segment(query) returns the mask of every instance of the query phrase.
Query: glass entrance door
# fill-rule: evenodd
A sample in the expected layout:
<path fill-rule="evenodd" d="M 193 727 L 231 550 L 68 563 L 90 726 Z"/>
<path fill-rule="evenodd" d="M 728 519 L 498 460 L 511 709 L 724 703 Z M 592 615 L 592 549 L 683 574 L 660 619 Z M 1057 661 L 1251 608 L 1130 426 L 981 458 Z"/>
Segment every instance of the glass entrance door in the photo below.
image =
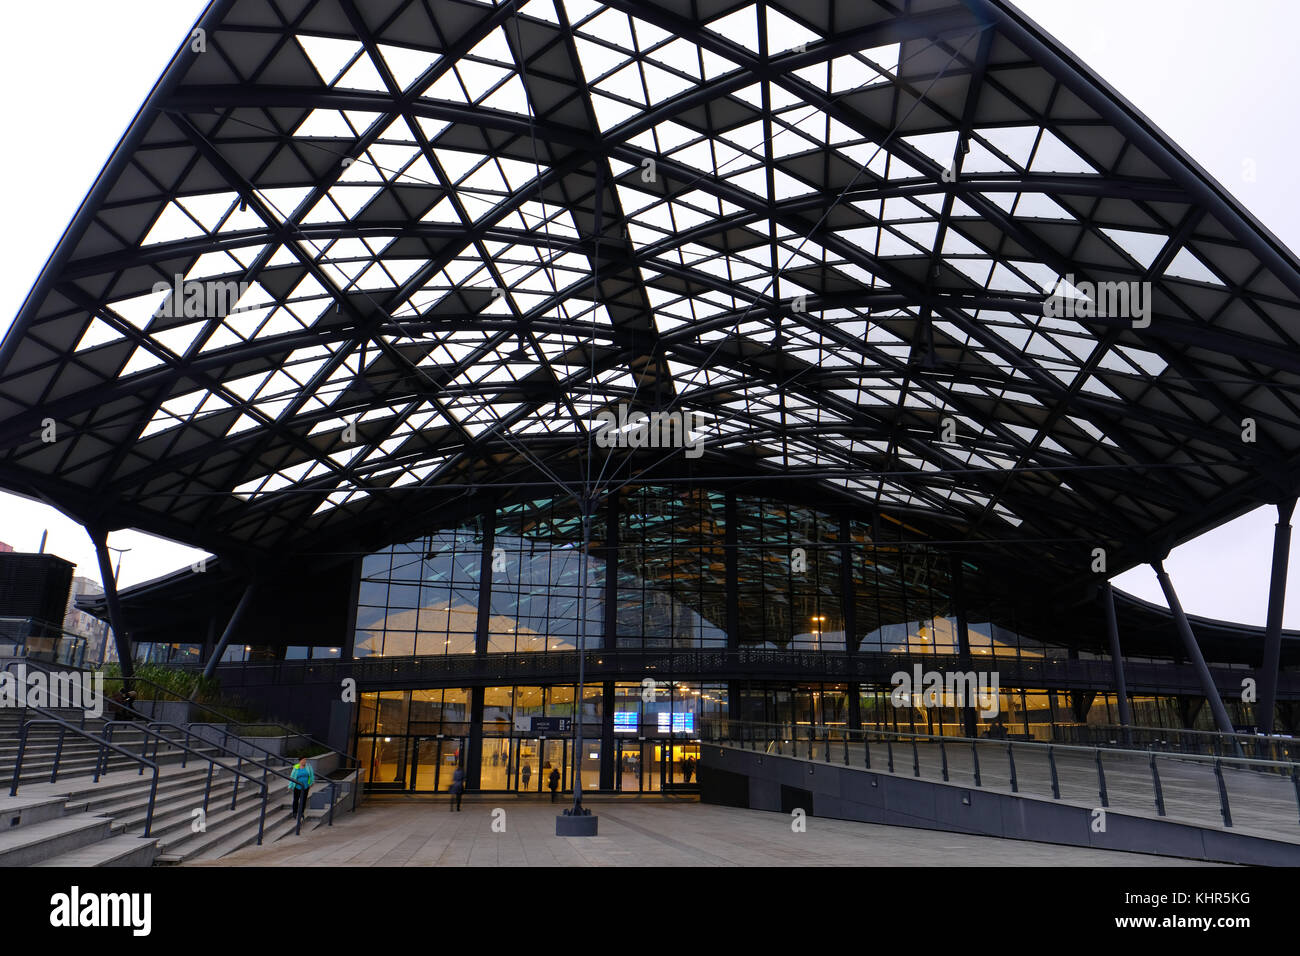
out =
<path fill-rule="evenodd" d="M 514 741 L 516 750 L 512 777 L 507 787 L 521 792 L 538 792 L 541 787 L 541 741 L 536 738 L 519 738 Z"/>
<path fill-rule="evenodd" d="M 637 740 L 616 739 L 616 750 L 615 788 L 617 792 L 635 793 L 641 790 L 641 745 Z"/>
<path fill-rule="evenodd" d="M 424 737 L 413 740 L 410 785 L 410 790 L 417 792 L 444 792 L 449 791 L 455 769 L 466 749 L 466 739 L 458 737 Z"/>
<path fill-rule="evenodd" d="M 663 788 L 664 762 L 665 752 L 667 741 L 659 741 L 649 740 L 641 743 L 641 755 L 642 773 L 641 778 L 642 792 L 660 792 Z"/>
<path fill-rule="evenodd" d="M 667 782 L 675 786 L 692 785 L 697 784 L 697 773 L 699 757 L 699 746 L 694 744 L 673 744 L 669 747 L 665 747 L 665 753 L 672 756 L 665 761 L 665 775 Z"/>
<path fill-rule="evenodd" d="M 563 792 L 569 788 L 570 771 L 568 757 L 568 749 L 569 741 L 565 739 L 544 739 L 542 743 L 542 760 L 540 788 L 543 793 L 549 793 L 550 787 L 550 777 L 553 770 L 559 770 L 559 781 L 558 792 Z"/>
<path fill-rule="evenodd" d="M 480 776 L 480 789 L 505 791 L 513 787 L 515 774 L 512 745 L 517 742 L 508 737 L 484 737 L 483 742 Z"/>
<path fill-rule="evenodd" d="M 507 785 L 522 793 L 549 793 L 549 779 L 552 769 L 558 770 L 560 774 L 560 792 L 569 788 L 571 775 L 569 765 L 569 739 L 519 738 L 514 741 L 516 751 L 514 773 Z"/>

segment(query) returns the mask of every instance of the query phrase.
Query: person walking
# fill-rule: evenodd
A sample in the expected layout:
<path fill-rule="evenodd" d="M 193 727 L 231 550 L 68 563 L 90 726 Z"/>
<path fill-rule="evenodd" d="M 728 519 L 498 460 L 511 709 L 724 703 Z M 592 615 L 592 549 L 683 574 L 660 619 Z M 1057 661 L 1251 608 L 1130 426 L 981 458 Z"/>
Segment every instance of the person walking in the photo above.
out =
<path fill-rule="evenodd" d="M 560 774 L 558 769 L 553 768 L 548 778 L 548 786 L 551 792 L 552 803 L 556 803 L 558 789 L 560 785 Z"/>
<path fill-rule="evenodd" d="M 532 774 L 531 764 L 524 764 L 521 773 L 523 788 L 524 790 L 528 790 L 530 781 Z"/>
<path fill-rule="evenodd" d="M 296 818 L 305 812 L 308 801 L 309 790 L 314 783 L 314 771 L 306 759 L 300 756 L 295 763 L 291 771 L 291 788 L 293 796 L 292 814 Z"/>
<path fill-rule="evenodd" d="M 452 802 L 448 809 L 453 809 L 458 813 L 461 809 L 461 802 L 464 789 L 464 773 L 461 767 L 458 766 L 454 772 L 450 788 L 450 792 L 452 796 Z"/>

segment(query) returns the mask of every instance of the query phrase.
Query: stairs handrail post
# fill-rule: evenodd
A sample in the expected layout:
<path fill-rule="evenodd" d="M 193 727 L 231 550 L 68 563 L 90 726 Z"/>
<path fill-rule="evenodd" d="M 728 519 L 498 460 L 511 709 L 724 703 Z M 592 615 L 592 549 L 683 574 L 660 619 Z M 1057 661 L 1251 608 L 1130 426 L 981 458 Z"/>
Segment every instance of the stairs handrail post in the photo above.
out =
<path fill-rule="evenodd" d="M 30 723 L 20 724 L 19 748 L 16 755 L 13 775 L 11 783 L 10 796 L 16 796 L 18 789 L 21 770 Z M 1298 798 L 1300 798 L 1300 789 L 1297 789 Z"/>

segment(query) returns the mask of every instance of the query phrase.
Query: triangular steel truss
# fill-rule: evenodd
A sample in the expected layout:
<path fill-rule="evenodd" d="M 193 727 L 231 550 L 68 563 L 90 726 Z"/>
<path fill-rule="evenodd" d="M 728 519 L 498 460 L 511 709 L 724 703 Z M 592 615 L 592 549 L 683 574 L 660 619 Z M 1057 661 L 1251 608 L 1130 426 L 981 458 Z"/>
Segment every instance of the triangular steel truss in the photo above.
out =
<path fill-rule="evenodd" d="M 1293 489 L 1299 445 L 1300 270 L 1294 257 L 1129 104 L 1030 22 L 993 2 L 622 0 L 437 0 L 217 0 L 202 16 L 96 183 L 0 348 L 0 483 L 108 527 L 134 526 L 229 554 L 309 550 L 437 509 L 475 487 L 540 495 L 548 477 L 583 475 L 593 416 L 616 406 L 696 412 L 706 450 L 698 461 L 655 452 L 604 465 L 611 480 L 690 478 L 701 484 L 782 477 L 847 508 L 891 513 L 942 539 L 990 539 L 1035 573 L 1085 574 L 1092 546 L 1108 547 L 1115 570 Z M 1150 326 L 1114 317 L 1045 317 L 1043 300 L 1064 282 L 1150 282 Z M 169 289 L 234 290 L 187 310 Z"/>

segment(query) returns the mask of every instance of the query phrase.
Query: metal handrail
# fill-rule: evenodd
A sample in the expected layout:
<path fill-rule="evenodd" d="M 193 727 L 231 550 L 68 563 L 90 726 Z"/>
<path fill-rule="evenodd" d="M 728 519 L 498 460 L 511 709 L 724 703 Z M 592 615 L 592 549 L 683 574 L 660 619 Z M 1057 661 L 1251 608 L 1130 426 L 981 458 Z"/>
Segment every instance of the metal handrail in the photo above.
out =
<path fill-rule="evenodd" d="M 158 783 L 159 767 L 156 762 L 131 753 L 125 749 L 57 717 L 44 717 L 27 721 L 21 726 L 19 742 L 9 796 L 16 796 L 19 788 L 21 771 L 29 729 L 32 725 L 40 723 L 53 723 L 61 726 L 60 741 L 52 767 L 50 783 L 56 783 L 59 761 L 61 755 L 64 736 L 68 730 L 110 749 L 141 765 L 141 776 L 145 767 L 151 768 L 153 772 L 146 812 L 144 838 L 150 836 Z M 94 782 L 98 782 L 99 777 L 97 760 Z"/>
<path fill-rule="evenodd" d="M 194 723 L 183 726 L 171 722 L 149 721 L 145 726 L 152 727 L 166 727 L 178 730 L 185 734 L 187 741 L 191 735 L 196 739 L 208 743 L 242 759 L 244 755 L 229 746 L 230 737 L 235 736 L 240 743 L 264 754 L 274 760 L 292 765 L 294 760 L 282 754 L 278 754 L 254 744 L 246 738 L 238 735 L 232 735 L 228 728 L 220 728 L 224 741 L 219 744 L 204 737 L 193 729 Z M 337 798 L 336 781 L 326 780 L 330 795 L 329 821 L 327 825 L 332 826 L 334 805 Z M 291 775 L 282 773 L 276 769 L 270 772 L 297 785 Z M 258 765 L 254 759 L 254 765 Z"/>
<path fill-rule="evenodd" d="M 6 673 L 17 667 L 25 668 L 30 665 L 35 665 L 37 669 L 48 672 L 51 668 L 45 667 L 43 663 L 27 658 L 8 661 L 3 669 Z M 49 717 L 58 716 L 50 714 L 47 709 L 25 704 L 19 710 L 25 711 L 30 709 Z M 70 706 L 64 709 L 75 709 L 79 711 L 79 727 L 84 730 L 86 718 L 84 708 Z M 79 670 L 75 667 L 70 669 Z"/>
<path fill-rule="evenodd" d="M 1215 775 L 1220 809 L 1225 827 L 1233 827 L 1229 799 L 1222 771 L 1225 763 L 1236 768 L 1272 771 L 1291 779 L 1300 809 L 1300 763 L 1220 755 L 1210 756 L 1172 752 L 985 738 L 943 736 L 920 733 L 797 723 L 770 723 L 732 720 L 728 718 L 706 718 L 701 721 L 701 740 L 737 743 L 741 749 L 759 750 L 761 738 L 763 751 L 770 753 L 773 742 L 778 756 L 783 754 L 782 742 L 792 743 L 791 755 L 797 758 L 801 735 L 808 735 L 810 760 L 813 740 L 824 740 L 828 760 L 830 747 L 839 736 L 846 742 L 858 737 L 864 748 L 864 765 L 869 771 L 871 737 L 886 743 L 888 772 L 894 773 L 893 743 L 911 743 L 914 750 L 912 775 L 919 776 L 919 762 L 915 755 L 916 741 L 937 742 L 940 747 L 944 779 L 948 779 L 946 746 L 970 744 L 975 787 L 982 787 L 978 745 L 1005 747 L 1014 792 L 1018 792 L 1014 747 L 1044 754 L 1051 770 L 1053 799 L 1060 799 L 1056 754 L 1070 751 L 1091 757 L 1096 763 L 1098 796 L 1102 807 L 1109 807 L 1109 791 L 1106 782 L 1102 756 L 1109 755 L 1126 758 L 1144 757 L 1149 761 L 1153 801 L 1159 815 L 1165 816 L 1165 801 L 1157 767 L 1158 758 L 1209 765 Z M 847 744 L 844 748 L 844 764 L 849 764 Z M 747 733 L 750 747 L 745 746 Z"/>
<path fill-rule="evenodd" d="M 210 706 L 180 695 L 174 691 L 145 677 L 134 675 L 128 679 L 120 676 L 106 679 L 119 680 L 125 684 L 139 682 L 154 688 L 169 696 L 177 702 L 187 703 L 201 710 L 219 717 L 222 723 L 239 727 L 249 727 L 264 726 L 275 727 L 290 732 L 284 735 L 299 737 L 330 752 L 337 753 L 351 766 L 359 766 L 359 759 L 354 755 L 330 746 L 326 743 L 282 723 L 273 721 L 257 722 L 245 722 L 239 721 Z M 55 669 L 44 662 L 31 661 L 37 668 L 48 671 Z M 65 669 L 95 672 L 91 669 L 66 664 Z"/>
<path fill-rule="evenodd" d="M 257 842 L 262 845 L 268 796 L 267 772 L 296 784 L 290 776 L 263 764 L 262 780 L 241 771 L 244 755 L 228 747 L 230 735 L 229 727 L 221 728 L 224 744 L 205 739 L 193 730 L 193 725 L 186 727 L 170 722 L 150 721 L 141 726 L 138 720 L 110 720 L 102 723 L 102 737 L 85 730 L 85 709 L 80 707 L 80 728 L 41 707 L 25 705 L 23 710 L 34 710 L 44 716 L 24 723 L 21 728 L 10 795 L 16 795 L 30 730 L 33 724 L 48 723 L 60 726 L 60 733 L 51 768 L 50 784 L 57 781 L 67 729 L 99 745 L 92 778 L 95 784 L 107 770 L 108 750 L 116 752 L 140 764 L 141 776 L 146 766 L 154 769 L 146 812 L 145 837 L 150 836 L 159 772 L 157 761 L 159 746 L 163 742 L 182 751 L 181 767 L 186 767 L 190 753 L 209 762 L 209 769 L 205 786 L 203 809 L 205 813 L 209 803 L 213 771 L 217 766 L 251 781 L 263 790 Z M 111 741 L 116 727 L 128 727 L 141 733 L 143 738 L 140 755 L 135 755 Z M 233 768 L 187 745 L 192 737 L 237 758 L 237 766 Z M 328 825 L 332 826 L 338 790 L 335 780 L 327 780 L 329 799 Z M 158 732 L 155 727 L 168 727 L 184 734 L 183 744 Z M 242 743 L 277 760 L 290 760 L 238 737 Z M 304 793 L 301 813 L 297 816 L 295 834 L 299 836 L 307 801 Z M 233 786 L 231 811 L 237 808 L 238 782 Z M 147 757 L 150 736 L 154 739 L 153 761 Z M 5 670 L 24 661 L 6 663 Z"/>
<path fill-rule="evenodd" d="M 163 735 L 147 726 L 141 728 L 137 721 L 109 721 L 103 726 L 106 732 L 105 743 L 110 743 L 113 729 L 118 726 L 128 726 L 155 740 L 154 759 L 156 765 L 159 742 L 164 742 L 169 746 L 193 755 L 208 762 L 209 770 L 205 790 L 204 812 L 206 812 L 213 770 L 217 767 L 250 781 L 262 790 L 262 801 L 259 819 L 257 845 L 262 845 L 269 790 L 265 777 L 268 768 L 263 767 L 263 777 L 260 781 L 242 770 L 242 754 L 236 767 L 232 768 L 213 757 Z M 232 789 L 231 811 L 236 810 L 239 786 L 236 780 Z M 148 751 L 148 739 L 143 742 L 142 754 Z M 95 780 L 99 777 L 99 762 L 97 762 Z M 186 765 L 183 757 L 182 767 Z"/>
<path fill-rule="evenodd" d="M 740 677 L 787 679 L 793 674 L 804 674 L 811 679 L 859 680 L 887 688 L 892 672 L 909 668 L 917 659 L 914 654 L 866 649 L 853 651 L 742 646 L 738 648 L 591 648 L 585 651 L 585 669 L 613 677 L 653 667 L 672 673 Z M 567 677 L 577 671 L 577 650 L 542 653 L 498 651 L 488 655 L 468 654 L 223 662 L 218 673 L 238 674 L 264 683 L 305 682 L 335 683 L 342 677 L 354 677 L 359 684 L 380 680 L 414 680 L 438 678 L 493 679 L 508 671 L 521 678 Z M 1004 687 L 1012 683 L 1012 675 L 1026 686 L 1105 688 L 1114 681 L 1110 661 L 1057 658 L 997 657 Z M 1200 693 L 1201 687 L 1192 665 L 1150 664 L 1129 661 L 1130 687 L 1141 687 L 1144 693 Z M 1210 670 L 1221 690 L 1239 686 L 1240 670 L 1210 664 Z M 927 654 L 923 656 L 933 667 L 963 669 L 970 661 L 959 654 Z M 1283 674 L 1279 676 L 1286 700 L 1300 694 L 1300 674 Z M 195 669 L 202 665 L 186 663 L 178 666 Z"/>
<path fill-rule="evenodd" d="M 949 735 L 945 736 L 903 731 L 891 731 L 872 728 L 851 728 L 841 725 L 814 725 L 806 723 L 759 723 L 745 721 L 744 725 L 788 729 L 814 728 L 829 731 L 822 739 L 836 740 L 838 734 L 875 734 L 882 737 L 891 735 L 895 740 L 906 741 L 913 739 L 989 745 L 1005 745 L 1009 743 L 1017 747 L 1061 750 L 1075 750 L 1091 754 L 1097 751 L 1126 756 L 1154 753 L 1158 756 L 1187 760 L 1211 762 L 1221 760 L 1234 765 L 1259 765 L 1288 770 L 1293 767 L 1300 767 L 1300 761 L 1274 761 L 1255 758 L 1198 755 L 1174 751 L 1151 751 L 1147 749 L 1135 750 L 1131 748 L 1107 747 L 1053 743 L 1028 740 L 1009 740 L 1002 738 L 975 738 Z M 703 718 L 701 727 L 720 722 L 742 724 L 729 718 Z M 787 740 L 794 736 L 787 733 Z"/>
<path fill-rule="evenodd" d="M 1217 752 L 1221 755 L 1226 753 L 1225 744 L 1258 751 L 1263 748 L 1273 751 L 1295 751 L 1300 757 L 1300 738 L 1275 734 L 1253 734 L 1179 728 L 1169 728 L 1134 725 L 1097 724 L 1077 727 L 1065 727 L 1053 728 L 1065 738 L 1079 733 L 1090 734 L 1100 733 L 1116 739 L 1136 741 L 1143 737 L 1159 737 L 1164 744 L 1169 741 L 1180 742 L 1178 738 L 1190 738 L 1194 741 L 1202 740 L 1217 744 Z M 1140 748 L 1147 750 L 1149 745 Z"/>

